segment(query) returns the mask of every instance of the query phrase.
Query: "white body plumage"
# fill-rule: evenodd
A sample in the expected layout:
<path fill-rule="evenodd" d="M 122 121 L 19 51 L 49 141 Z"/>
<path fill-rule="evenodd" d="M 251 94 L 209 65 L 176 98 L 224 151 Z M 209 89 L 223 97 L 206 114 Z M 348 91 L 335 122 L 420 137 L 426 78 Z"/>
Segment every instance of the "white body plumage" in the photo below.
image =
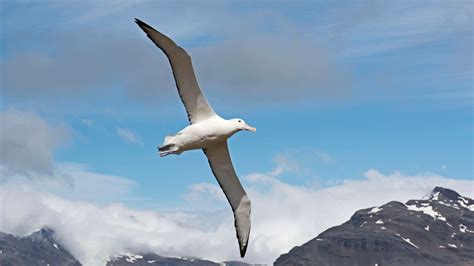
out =
<path fill-rule="evenodd" d="M 183 129 L 173 136 L 166 136 L 163 146 L 159 147 L 160 156 L 165 156 L 169 154 L 179 154 L 188 150 L 201 149 L 205 149 L 216 144 L 221 143 L 226 140 L 238 131 L 243 130 L 255 131 L 255 129 L 249 126 L 241 119 L 234 119 L 226 120 L 217 115 L 198 123 L 192 124 Z"/>

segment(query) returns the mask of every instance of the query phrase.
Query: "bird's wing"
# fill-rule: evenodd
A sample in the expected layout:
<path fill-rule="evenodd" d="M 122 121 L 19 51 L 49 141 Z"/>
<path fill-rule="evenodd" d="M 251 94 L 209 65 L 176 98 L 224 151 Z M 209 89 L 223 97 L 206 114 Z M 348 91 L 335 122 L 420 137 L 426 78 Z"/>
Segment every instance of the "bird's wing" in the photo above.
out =
<path fill-rule="evenodd" d="M 234 169 L 231 160 L 226 140 L 224 142 L 214 145 L 203 150 L 207 157 L 212 171 L 218 182 L 225 194 L 231 206 L 234 213 L 236 232 L 240 249 L 241 257 L 244 257 L 247 247 L 250 231 L 250 212 L 251 208 L 250 201 L 240 182 Z"/>
<path fill-rule="evenodd" d="M 140 20 L 136 18 L 136 22 L 138 25 L 147 35 L 153 42 L 158 47 L 165 53 L 171 65 L 178 92 L 187 112 L 189 120 L 191 124 L 199 122 L 216 115 L 214 111 L 207 101 L 199 87 L 194 73 L 191 58 L 184 49 L 179 46 L 172 40 L 166 36 Z"/>

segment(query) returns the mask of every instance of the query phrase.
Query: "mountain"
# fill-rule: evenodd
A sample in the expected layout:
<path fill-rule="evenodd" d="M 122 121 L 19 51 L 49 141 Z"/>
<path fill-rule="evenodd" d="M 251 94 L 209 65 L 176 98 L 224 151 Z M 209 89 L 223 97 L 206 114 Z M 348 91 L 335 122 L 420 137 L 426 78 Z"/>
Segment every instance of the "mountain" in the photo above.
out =
<path fill-rule="evenodd" d="M 474 265 L 474 201 L 446 188 L 436 187 L 426 199 L 416 200 L 410 200 L 404 204 L 400 202 L 393 201 L 381 206 L 359 210 L 344 224 L 330 228 L 301 246 L 294 247 L 287 254 L 283 254 L 275 261 L 274 265 L 335 265 L 339 266 L 376 265 L 432 266 L 441 265 Z"/>
<path fill-rule="evenodd" d="M 178 266 L 219 266 L 248 266 L 249 264 L 236 261 L 229 261 L 218 263 L 212 261 L 189 257 L 174 258 L 161 256 L 151 253 L 140 255 L 129 254 L 117 256 L 107 262 L 107 266 L 127 266 L 131 265 L 136 266 L 162 265 L 171 266 L 177 265 Z"/>
<path fill-rule="evenodd" d="M 301 246 L 295 247 L 275 261 L 274 265 L 333 265 L 342 266 L 373 265 L 380 266 L 401 265 L 405 266 L 474 265 L 474 200 L 462 196 L 450 189 L 436 187 L 425 199 L 411 200 L 405 203 L 393 201 L 381 206 L 359 210 L 346 223 L 331 228 Z M 48 228 L 43 228 L 26 237 L 18 237 L 0 232 L 0 265 L 4 266 L 26 265 L 77 266 L 81 265 L 54 237 L 54 231 Z M 208 266 L 219 265 L 234 266 L 246 266 L 250 264 L 233 261 L 219 263 L 203 259 L 187 257 L 176 258 L 166 257 L 151 253 L 125 254 L 114 256 L 105 265 L 110 266 L 176 265 L 185 266 L 191 265 Z"/>
<path fill-rule="evenodd" d="M 34 232 L 30 235 L 26 237 L 18 237 L 0 232 L 0 265 L 4 266 L 25 265 L 31 266 L 40 265 L 46 265 L 77 266 L 81 265 L 72 255 L 57 242 L 53 238 L 54 233 L 52 229 L 44 228 Z"/>
<path fill-rule="evenodd" d="M 32 266 L 40 265 L 61 266 L 81 266 L 80 262 L 76 260 L 73 256 L 54 239 L 54 231 L 49 228 L 42 228 L 25 237 L 18 237 L 0 232 L 0 266 L 21 266 L 25 265 Z M 149 266 L 155 265 L 178 266 L 189 266 L 193 265 L 202 266 L 248 266 L 249 264 L 236 261 L 229 261 L 218 263 L 212 261 L 195 258 L 186 258 L 188 257 L 176 258 L 166 257 L 151 253 L 140 255 L 129 254 L 123 255 L 118 255 L 108 261 L 105 266 L 125 266 L 127 265 L 140 266 L 144 265 Z"/>

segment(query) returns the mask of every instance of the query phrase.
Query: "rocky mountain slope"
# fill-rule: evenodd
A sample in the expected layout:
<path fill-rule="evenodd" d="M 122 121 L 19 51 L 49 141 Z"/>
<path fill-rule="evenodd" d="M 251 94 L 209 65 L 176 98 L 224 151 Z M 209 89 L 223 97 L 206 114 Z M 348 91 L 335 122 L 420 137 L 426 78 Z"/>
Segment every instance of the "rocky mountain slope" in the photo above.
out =
<path fill-rule="evenodd" d="M 126 266 L 130 265 L 137 266 L 162 265 L 171 266 L 177 265 L 182 266 L 241 266 L 247 266 L 250 264 L 234 261 L 229 261 L 218 263 L 212 261 L 189 257 L 174 258 L 161 256 L 151 253 L 140 255 L 129 254 L 117 256 L 107 262 L 107 266 Z"/>
<path fill-rule="evenodd" d="M 42 228 L 25 237 L 18 237 L 0 232 L 0 266 L 34 266 L 38 265 L 61 266 L 80 266 L 81 264 L 64 248 L 54 239 L 54 230 L 47 228 Z M 234 261 L 216 262 L 195 258 L 185 258 L 187 257 L 178 258 L 166 257 L 151 253 L 145 254 L 132 254 L 118 255 L 107 262 L 106 266 L 128 266 L 126 265 L 140 266 L 144 265 L 149 266 L 157 265 L 176 266 L 188 266 L 192 265 L 203 266 L 247 266 L 250 264 Z"/>
<path fill-rule="evenodd" d="M 81 265 L 72 255 L 57 242 L 56 242 L 53 237 L 54 232 L 50 229 L 44 228 L 34 232 L 30 235 L 22 238 L 0 232 L 0 265 L 5 266 L 27 265 L 31 266 L 40 265 L 48 265 L 77 266 Z"/>
<path fill-rule="evenodd" d="M 345 223 L 327 230 L 303 245 L 295 247 L 275 260 L 275 265 L 335 265 L 339 266 L 350 265 L 401 265 L 405 266 L 444 265 L 474 265 L 474 200 L 464 197 L 449 189 L 436 187 L 427 198 L 419 200 L 411 200 L 405 203 L 393 201 L 381 206 L 359 210 Z M 43 228 L 26 237 L 18 237 L 0 232 L 0 265 L 58 265 L 75 266 L 82 265 L 55 239 L 53 229 Z M 197 258 L 175 258 L 160 256 L 156 254 L 145 253 L 143 254 L 122 254 L 110 259 L 106 264 L 107 266 L 146 265 L 194 265 L 209 266 L 213 265 L 244 266 L 249 264 L 230 261 L 220 263 Z"/>
<path fill-rule="evenodd" d="M 381 206 L 357 211 L 346 223 L 329 229 L 301 246 L 294 247 L 289 253 L 281 255 L 276 261 L 274 265 L 335 265 L 339 266 L 350 265 L 405 265 L 427 266 L 442 265 L 474 265 L 474 201 L 446 188 L 436 187 L 427 198 L 420 200 L 411 200 L 405 203 L 393 201 Z"/>

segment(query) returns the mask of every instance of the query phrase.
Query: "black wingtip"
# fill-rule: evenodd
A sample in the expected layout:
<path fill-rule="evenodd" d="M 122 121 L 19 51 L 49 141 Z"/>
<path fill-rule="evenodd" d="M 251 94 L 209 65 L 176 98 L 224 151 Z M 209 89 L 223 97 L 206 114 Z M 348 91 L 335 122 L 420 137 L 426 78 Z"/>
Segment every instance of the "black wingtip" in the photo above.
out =
<path fill-rule="evenodd" d="M 246 253 L 247 247 L 247 245 L 243 245 L 240 249 L 240 252 L 241 258 L 244 258 Z"/>
<path fill-rule="evenodd" d="M 135 18 L 135 22 L 138 26 L 142 28 L 145 27 L 151 28 L 150 26 L 139 19 L 137 18 Z"/>

